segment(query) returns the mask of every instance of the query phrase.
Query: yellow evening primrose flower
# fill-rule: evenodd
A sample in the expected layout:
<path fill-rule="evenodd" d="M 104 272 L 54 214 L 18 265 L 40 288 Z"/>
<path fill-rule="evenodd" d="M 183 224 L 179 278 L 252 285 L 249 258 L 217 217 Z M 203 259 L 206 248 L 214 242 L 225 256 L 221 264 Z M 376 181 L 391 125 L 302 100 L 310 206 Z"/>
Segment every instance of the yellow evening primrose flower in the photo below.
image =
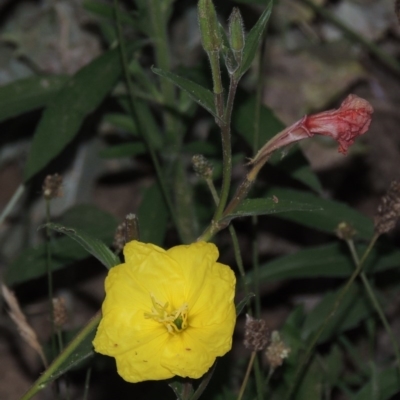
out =
<path fill-rule="evenodd" d="M 236 319 L 234 302 L 235 284 L 235 276 L 230 267 L 217 262 L 219 252 L 214 244 L 202 242 L 178 246 L 165 250 L 157 246 L 136 241 L 130 241 L 124 248 L 125 263 L 118 265 L 110 270 L 105 282 L 106 295 L 102 308 L 103 317 L 100 323 L 93 343 L 95 351 L 115 358 L 119 375 L 128 382 L 168 379 L 176 375 L 183 377 L 199 378 L 208 371 L 218 356 L 222 356 L 231 349 L 233 332 Z"/>

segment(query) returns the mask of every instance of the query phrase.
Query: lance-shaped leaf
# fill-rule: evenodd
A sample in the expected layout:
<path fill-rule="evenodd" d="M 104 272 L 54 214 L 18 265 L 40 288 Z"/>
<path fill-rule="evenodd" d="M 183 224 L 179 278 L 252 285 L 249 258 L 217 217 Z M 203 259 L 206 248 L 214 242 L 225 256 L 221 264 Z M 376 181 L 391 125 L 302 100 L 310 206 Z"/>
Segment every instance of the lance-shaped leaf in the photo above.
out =
<path fill-rule="evenodd" d="M 249 216 L 283 213 L 291 211 L 304 212 L 324 211 L 320 205 L 293 200 L 289 197 L 281 198 L 274 196 L 269 198 L 245 199 L 236 209 L 233 213 L 222 219 L 222 223 L 228 222 L 234 218 Z"/>
<path fill-rule="evenodd" d="M 236 314 L 238 317 L 243 310 L 246 305 L 250 300 L 251 298 L 255 297 L 255 294 L 253 293 L 248 293 L 240 302 L 236 304 Z"/>
<path fill-rule="evenodd" d="M 50 383 L 66 372 L 94 354 L 93 350 L 92 341 L 94 337 L 97 326 L 99 324 L 101 317 L 101 312 L 98 312 L 65 348 L 60 354 L 36 381 L 32 386 L 25 394 L 23 398 L 29 399 L 41 390 L 45 388 Z"/>
<path fill-rule="evenodd" d="M 156 74 L 168 80 L 173 83 L 181 89 L 185 91 L 191 98 L 201 106 L 211 113 L 215 117 L 217 117 L 214 101 L 214 97 L 213 93 L 209 90 L 188 79 L 179 76 L 170 72 L 157 68 L 152 68 L 152 71 Z"/>
<path fill-rule="evenodd" d="M 373 307 L 365 293 L 360 286 L 354 285 L 349 290 L 344 297 L 334 315 L 330 320 L 317 342 L 322 343 L 330 339 L 334 336 L 342 332 L 355 327 L 364 319 L 373 312 Z M 332 310 L 336 302 L 341 289 L 333 292 L 327 293 L 314 309 L 308 314 L 303 325 L 302 334 L 303 339 L 306 340 L 319 330 L 326 317 Z"/>
<path fill-rule="evenodd" d="M 354 269 L 354 264 L 348 252 L 348 249 L 341 243 L 335 243 L 309 249 L 304 249 L 288 255 L 280 257 L 260 266 L 257 280 L 260 283 L 286 279 L 328 277 L 344 278 L 350 276 Z M 364 270 L 368 273 L 378 273 L 392 268 L 396 268 L 400 263 L 400 250 L 390 246 L 379 245 L 374 247 L 365 263 Z M 250 272 L 246 274 L 246 280 L 247 284 L 254 284 L 254 274 Z M 356 247 L 359 254 L 363 254 L 366 249 L 366 245 L 361 245 Z"/>
<path fill-rule="evenodd" d="M 118 257 L 100 240 L 87 233 L 82 230 L 53 223 L 49 223 L 42 226 L 53 230 L 57 232 L 65 234 L 78 243 L 88 252 L 96 258 L 105 266 L 109 269 L 116 265 L 120 264 L 120 261 Z"/>
<path fill-rule="evenodd" d="M 243 52 L 242 62 L 239 71 L 238 75 L 241 76 L 248 70 L 252 62 L 255 57 L 258 47 L 262 39 L 263 33 L 265 29 L 271 14 L 273 4 L 273 0 L 270 0 L 269 4 L 262 14 L 257 22 L 253 27 L 247 36 L 244 47 Z"/>
<path fill-rule="evenodd" d="M 7 119 L 32 110 L 38 109 L 45 106 L 63 86 L 68 79 L 68 76 L 34 76 L 13 82 L 0 88 L 0 122 Z"/>
<path fill-rule="evenodd" d="M 112 242 L 117 223 L 114 217 L 109 214 L 90 205 L 81 204 L 74 207 L 65 212 L 59 223 L 65 226 L 72 226 L 84 231 L 89 234 L 108 244 Z M 8 266 L 4 277 L 6 282 L 10 285 L 23 282 L 43 276 L 47 273 L 48 268 L 47 251 L 47 245 L 44 243 L 37 246 L 28 248 L 21 251 L 20 255 Z M 67 266 L 76 261 L 86 258 L 89 254 L 78 243 L 67 236 L 63 236 L 59 238 L 50 240 L 51 261 L 50 265 L 52 272 Z"/>
<path fill-rule="evenodd" d="M 98 106 L 114 85 L 122 70 L 119 49 L 116 48 L 105 53 L 77 72 L 53 98 L 51 103 L 44 112 L 35 132 L 31 150 L 25 167 L 24 178 L 26 182 L 43 168 L 67 146 L 78 132 L 86 116 Z M 131 47 L 130 52 L 138 48 L 142 45 L 138 43 Z"/>
<path fill-rule="evenodd" d="M 357 236 L 367 240 L 371 238 L 374 232 L 374 228 L 372 220 L 344 203 L 328 199 L 324 199 L 312 193 L 283 188 L 270 188 L 266 194 L 271 196 L 274 195 L 278 199 L 291 199 L 295 202 L 304 203 L 319 209 L 312 213 L 305 215 L 295 210 L 288 210 L 288 212 L 280 215 L 277 217 L 293 221 L 320 231 L 335 234 L 335 230 L 341 222 L 346 222 L 352 226 L 357 232 Z"/>

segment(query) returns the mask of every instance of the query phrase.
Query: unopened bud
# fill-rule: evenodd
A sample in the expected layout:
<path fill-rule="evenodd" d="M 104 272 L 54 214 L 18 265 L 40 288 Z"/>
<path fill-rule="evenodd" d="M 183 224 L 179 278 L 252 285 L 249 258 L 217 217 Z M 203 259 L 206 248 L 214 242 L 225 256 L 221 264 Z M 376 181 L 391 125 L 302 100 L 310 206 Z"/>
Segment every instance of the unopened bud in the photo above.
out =
<path fill-rule="evenodd" d="M 56 173 L 57 174 L 46 176 L 42 186 L 43 195 L 46 200 L 50 200 L 57 197 L 62 197 L 62 177 Z"/>
<path fill-rule="evenodd" d="M 256 319 L 247 314 L 246 313 L 245 333 L 244 346 L 248 349 L 252 351 L 260 351 L 264 349 L 268 345 L 269 341 L 269 330 L 266 321 L 261 319 Z"/>
<path fill-rule="evenodd" d="M 240 63 L 237 57 L 241 57 L 245 42 L 245 37 L 244 33 L 243 22 L 239 9 L 235 7 L 232 12 L 229 19 L 229 36 L 231 47 L 235 55 L 236 60 Z"/>
<path fill-rule="evenodd" d="M 217 17 L 215 9 L 212 0 L 199 0 L 198 5 L 198 17 L 200 28 L 201 37 L 203 45 L 204 50 L 208 53 L 209 52 L 216 52 L 220 50 L 222 43 L 219 30 Z"/>
<path fill-rule="evenodd" d="M 289 356 L 290 350 L 281 339 L 278 331 L 273 331 L 271 335 L 271 342 L 266 351 L 266 356 L 269 363 L 272 369 L 275 369 L 283 364 L 283 360 Z"/>
<path fill-rule="evenodd" d="M 355 230 L 349 223 L 345 222 L 341 222 L 336 229 L 336 233 L 338 237 L 339 238 L 346 241 L 349 240 L 350 240 L 356 235 L 356 231 Z"/>
<path fill-rule="evenodd" d="M 386 233 L 393 229 L 400 218 L 400 181 L 392 181 L 389 189 L 385 195 L 383 196 L 379 205 L 374 219 L 375 225 L 375 231 L 380 234 Z"/>
<path fill-rule="evenodd" d="M 197 175 L 205 179 L 209 179 L 212 177 L 213 171 L 213 166 L 203 155 L 199 154 L 193 156 L 192 159 L 193 168 Z"/>

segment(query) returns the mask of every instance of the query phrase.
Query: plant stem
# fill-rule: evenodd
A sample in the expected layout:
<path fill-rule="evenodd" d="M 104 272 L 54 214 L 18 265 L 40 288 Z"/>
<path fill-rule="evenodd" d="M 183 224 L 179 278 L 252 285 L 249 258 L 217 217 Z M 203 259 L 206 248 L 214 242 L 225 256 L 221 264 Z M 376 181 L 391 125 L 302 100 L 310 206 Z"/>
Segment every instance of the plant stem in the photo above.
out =
<path fill-rule="evenodd" d="M 84 391 L 83 400 L 87 400 L 89 392 L 90 385 L 90 381 L 92 369 L 92 367 L 89 367 L 87 370 L 85 380 Z"/>
<path fill-rule="evenodd" d="M 213 220 L 217 222 L 220 218 L 226 205 L 228 199 L 231 181 L 232 163 L 231 136 L 231 119 L 234 100 L 238 83 L 234 78 L 231 78 L 226 107 L 224 113 L 222 122 L 220 122 L 222 146 L 223 164 L 223 177 L 222 186 L 220 194 L 220 200 L 214 215 Z"/>
<path fill-rule="evenodd" d="M 398 344 L 394 336 L 393 332 L 374 292 L 372 288 L 364 271 L 361 271 L 360 276 L 362 281 L 365 289 L 368 295 L 370 300 L 379 316 L 382 323 L 391 341 L 394 350 L 398 368 L 400 374 L 400 353 L 399 349 Z M 360 262 L 358 255 L 354 245 L 354 241 L 351 239 L 346 241 L 352 256 L 355 265 L 357 268 Z"/>
<path fill-rule="evenodd" d="M 171 68 L 170 55 L 170 48 L 168 38 L 166 15 L 168 14 L 164 8 L 166 3 L 159 0 L 147 0 L 148 13 L 152 29 L 152 36 L 154 43 L 155 58 L 157 67 L 169 72 Z M 164 121 L 168 138 L 169 138 L 170 143 L 176 145 L 179 140 L 175 126 L 175 118 L 169 111 L 164 108 Z M 160 82 L 161 92 L 163 96 L 163 100 L 166 105 L 173 107 L 175 102 L 175 96 L 174 87 L 172 83 L 165 79 L 161 79 Z"/>
<path fill-rule="evenodd" d="M 247 385 L 251 370 L 257 353 L 254 350 L 251 354 L 251 355 L 243 381 L 238 395 L 237 400 L 241 400 L 243 396 L 245 389 Z"/>
<path fill-rule="evenodd" d="M 355 270 L 348 280 L 343 288 L 339 293 L 335 302 L 331 310 L 324 320 L 322 324 L 317 332 L 314 336 L 307 348 L 304 356 L 299 363 L 285 399 L 288 400 L 291 398 L 293 393 L 299 382 L 299 378 L 305 371 L 312 351 L 318 342 L 319 339 L 329 322 L 335 314 L 342 301 L 344 297 L 347 293 L 353 283 L 360 273 L 364 264 L 374 245 L 380 234 L 375 233 L 370 242 L 360 262 Z"/>
<path fill-rule="evenodd" d="M 0 225 L 1 225 L 10 213 L 24 192 L 25 190 L 25 186 L 24 184 L 20 184 L 15 192 L 0 215 Z"/>
<path fill-rule="evenodd" d="M 50 243 L 51 235 L 48 225 L 51 221 L 50 215 L 51 213 L 50 208 L 51 200 L 47 198 L 45 199 L 46 209 L 46 263 L 47 277 L 48 293 L 49 311 L 51 326 L 51 343 L 52 359 L 54 359 L 57 353 L 56 348 L 56 341 L 55 332 L 56 332 L 54 320 L 53 290 L 53 281 L 51 253 Z"/>
<path fill-rule="evenodd" d="M 100 321 L 101 317 L 101 311 L 98 311 L 92 319 L 88 323 L 67 346 L 63 352 L 59 355 L 37 380 L 31 387 L 19 400 L 29 400 L 41 390 L 45 388 L 52 381 L 51 377 L 63 363 L 76 349 L 79 345 L 86 337 L 97 325 Z"/>
<path fill-rule="evenodd" d="M 141 121 L 138 117 L 135 105 L 134 92 L 133 84 L 132 83 L 129 72 L 125 44 L 122 33 L 120 14 L 118 8 L 118 1 L 114 0 L 114 5 L 116 20 L 118 36 L 121 52 L 121 58 L 123 66 L 124 74 L 129 93 L 130 107 L 133 120 L 138 122 L 140 134 L 146 146 L 152 160 L 160 187 L 164 198 L 175 226 L 179 229 L 179 222 L 177 217 L 171 200 L 166 185 L 162 170 L 155 151 L 151 142 L 143 132 L 143 127 Z M 185 239 L 181 237 L 182 243 Z M 180 233 L 180 229 L 176 230 Z"/>

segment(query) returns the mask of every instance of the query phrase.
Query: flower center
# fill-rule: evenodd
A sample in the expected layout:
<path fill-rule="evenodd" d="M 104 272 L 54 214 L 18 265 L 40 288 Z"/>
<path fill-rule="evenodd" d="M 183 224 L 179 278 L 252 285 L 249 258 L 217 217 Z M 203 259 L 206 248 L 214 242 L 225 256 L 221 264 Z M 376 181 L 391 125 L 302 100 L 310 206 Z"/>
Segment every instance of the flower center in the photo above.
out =
<path fill-rule="evenodd" d="M 187 303 L 182 304 L 179 308 L 171 311 L 169 307 L 169 303 L 167 302 L 163 304 L 154 298 L 156 297 L 151 293 L 152 305 L 151 313 L 144 313 L 145 318 L 149 318 L 163 324 L 166 328 L 169 333 L 173 334 L 178 333 L 186 329 L 188 324 L 187 322 L 188 316 L 188 307 Z"/>

